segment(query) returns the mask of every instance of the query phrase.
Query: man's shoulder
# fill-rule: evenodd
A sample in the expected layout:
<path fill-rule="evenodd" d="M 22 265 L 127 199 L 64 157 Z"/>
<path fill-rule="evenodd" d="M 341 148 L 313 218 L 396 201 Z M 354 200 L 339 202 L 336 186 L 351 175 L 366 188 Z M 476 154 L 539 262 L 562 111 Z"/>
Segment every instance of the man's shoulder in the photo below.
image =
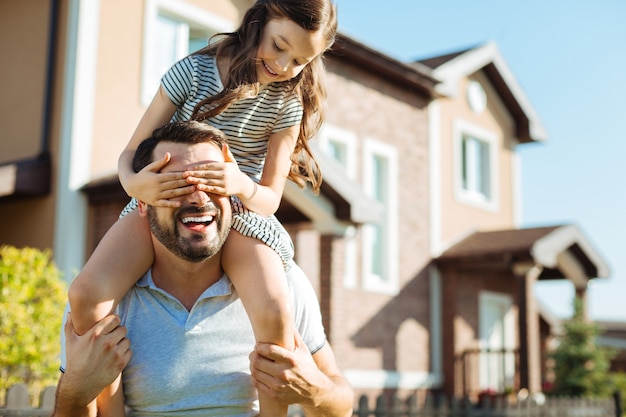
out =
<path fill-rule="evenodd" d="M 293 263 L 286 272 L 286 277 L 287 283 L 295 303 L 299 303 L 308 300 L 313 299 L 317 300 L 317 295 L 309 279 L 301 268 L 297 264 Z"/>

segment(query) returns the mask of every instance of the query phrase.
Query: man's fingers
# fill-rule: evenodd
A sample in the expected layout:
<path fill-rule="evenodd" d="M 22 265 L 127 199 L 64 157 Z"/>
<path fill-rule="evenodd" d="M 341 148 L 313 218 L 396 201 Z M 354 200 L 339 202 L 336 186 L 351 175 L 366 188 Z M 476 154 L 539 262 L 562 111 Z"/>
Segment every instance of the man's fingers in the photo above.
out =
<path fill-rule="evenodd" d="M 124 338 L 119 342 L 118 346 L 122 349 L 123 353 L 121 357 L 121 363 L 120 363 L 122 370 L 127 365 L 131 358 L 132 354 L 132 352 L 130 348 L 130 341 L 128 338 Z"/>
<path fill-rule="evenodd" d="M 107 316 L 98 322 L 93 328 L 94 334 L 108 334 L 112 332 L 119 327 L 121 321 L 118 315 L 112 314 Z"/>
<path fill-rule="evenodd" d="M 259 355 L 265 358 L 272 360 L 277 360 L 285 357 L 281 354 L 281 350 L 285 350 L 279 346 L 273 344 L 267 343 L 257 343 L 255 350 Z"/>

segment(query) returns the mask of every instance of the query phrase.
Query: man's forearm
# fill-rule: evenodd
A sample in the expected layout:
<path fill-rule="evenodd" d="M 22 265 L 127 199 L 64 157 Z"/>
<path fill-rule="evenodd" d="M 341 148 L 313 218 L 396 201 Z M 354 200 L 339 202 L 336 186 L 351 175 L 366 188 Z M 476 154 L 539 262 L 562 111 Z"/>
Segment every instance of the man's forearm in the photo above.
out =
<path fill-rule="evenodd" d="M 328 376 L 329 380 L 329 385 L 319 392 L 314 400 L 313 404 L 302 404 L 302 407 L 307 417 L 351 417 L 353 413 L 353 390 L 347 381 L 341 376 Z"/>
<path fill-rule="evenodd" d="M 90 401 L 86 399 L 76 398 L 75 393 L 81 391 L 74 385 L 74 381 L 70 378 L 65 378 L 65 375 L 61 375 L 57 388 L 56 393 L 55 407 L 51 417 L 96 417 L 97 413 L 96 400 Z"/>

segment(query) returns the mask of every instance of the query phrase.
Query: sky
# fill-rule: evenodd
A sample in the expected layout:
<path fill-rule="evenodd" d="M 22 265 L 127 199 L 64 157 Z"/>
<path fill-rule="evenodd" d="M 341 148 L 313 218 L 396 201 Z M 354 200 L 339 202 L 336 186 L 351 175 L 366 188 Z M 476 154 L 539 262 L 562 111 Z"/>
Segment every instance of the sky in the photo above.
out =
<path fill-rule="evenodd" d="M 591 281 L 588 293 L 589 316 L 595 320 L 626 321 L 626 130 L 626 1 L 622 0 L 437 0 L 433 1 L 409 0 L 335 0 L 338 7 L 339 32 L 400 61 L 407 62 L 468 48 L 490 41 L 494 42 L 546 129 L 549 139 L 544 143 L 522 145 L 518 148 L 522 164 L 521 227 L 567 224 L 575 224 L 609 265 L 610 277 Z M 535 289 L 539 300 L 555 317 L 566 318 L 572 314 L 573 287 L 566 281 L 547 284 L 542 283 Z"/>

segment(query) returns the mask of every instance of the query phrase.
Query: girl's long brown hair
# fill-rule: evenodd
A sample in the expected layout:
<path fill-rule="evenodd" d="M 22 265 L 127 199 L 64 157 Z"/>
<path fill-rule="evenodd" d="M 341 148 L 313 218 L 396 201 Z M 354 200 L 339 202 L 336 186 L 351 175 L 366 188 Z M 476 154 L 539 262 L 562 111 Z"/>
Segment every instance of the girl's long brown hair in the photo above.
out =
<path fill-rule="evenodd" d="M 219 40 L 200 50 L 195 54 L 205 54 L 228 59 L 230 63 L 228 78 L 224 90 L 216 95 L 202 100 L 194 110 L 192 118 L 202 120 L 218 115 L 235 102 L 247 96 L 251 91 L 258 92 L 259 87 L 256 71 L 256 55 L 264 27 L 267 21 L 273 18 L 288 18 L 309 32 L 321 31 L 326 41 L 326 50 L 331 47 L 335 39 L 337 28 L 336 6 L 330 0 L 258 0 L 246 13 L 239 28 L 235 32 L 219 34 Z M 288 178 L 303 188 L 309 181 L 315 193 L 319 192 L 322 180 L 319 166 L 307 143 L 320 129 L 325 117 L 325 107 L 326 93 L 323 54 L 320 54 L 307 65 L 298 76 L 285 82 L 300 99 L 303 105 L 303 117 L 294 151 L 291 157 L 292 164 Z"/>

